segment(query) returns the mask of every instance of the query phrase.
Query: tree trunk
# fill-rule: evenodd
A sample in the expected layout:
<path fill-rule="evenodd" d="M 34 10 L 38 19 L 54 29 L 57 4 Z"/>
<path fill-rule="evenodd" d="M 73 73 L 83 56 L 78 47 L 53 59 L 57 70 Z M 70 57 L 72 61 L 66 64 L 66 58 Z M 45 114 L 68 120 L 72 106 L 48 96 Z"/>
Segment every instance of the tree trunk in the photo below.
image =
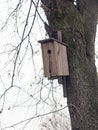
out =
<path fill-rule="evenodd" d="M 67 96 L 70 115 L 71 120 L 72 130 L 98 130 L 98 87 L 96 69 L 95 65 L 94 46 L 96 32 L 97 18 L 97 13 L 98 9 L 97 8 L 98 4 L 97 0 L 89 1 L 91 0 L 77 0 L 77 4 L 75 6 L 73 0 L 41 0 L 44 8 L 45 13 L 47 17 L 49 23 L 49 27 L 47 24 L 46 30 L 47 30 L 50 37 L 53 36 L 54 32 L 58 30 L 62 30 L 63 36 L 63 42 L 67 43 L 68 45 L 68 58 L 70 75 L 67 78 Z"/>

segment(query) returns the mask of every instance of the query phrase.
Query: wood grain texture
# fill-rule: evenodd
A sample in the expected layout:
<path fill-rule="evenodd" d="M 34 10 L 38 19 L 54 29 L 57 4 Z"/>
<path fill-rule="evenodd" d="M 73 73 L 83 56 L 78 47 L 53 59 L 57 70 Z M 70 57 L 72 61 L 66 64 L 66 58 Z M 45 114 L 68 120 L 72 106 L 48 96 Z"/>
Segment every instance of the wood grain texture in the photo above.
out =
<path fill-rule="evenodd" d="M 46 44 L 41 44 L 42 52 L 43 59 L 44 73 L 45 77 L 49 77 L 50 79 L 50 77 L 61 76 L 69 75 L 68 64 L 67 57 L 67 53 L 66 46 L 65 46 L 61 44 L 56 41 L 52 41 L 54 42 L 49 42 Z"/>

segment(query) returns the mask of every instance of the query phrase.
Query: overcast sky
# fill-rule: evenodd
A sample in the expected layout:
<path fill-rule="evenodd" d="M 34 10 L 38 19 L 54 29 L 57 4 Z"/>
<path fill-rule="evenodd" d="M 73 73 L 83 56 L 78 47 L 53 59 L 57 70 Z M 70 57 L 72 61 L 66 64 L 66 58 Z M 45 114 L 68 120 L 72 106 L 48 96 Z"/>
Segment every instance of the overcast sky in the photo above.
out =
<path fill-rule="evenodd" d="M 22 121 L 31 117 L 35 117 L 40 114 L 44 114 L 59 109 L 63 109 L 66 105 L 66 97 L 65 99 L 63 98 L 62 87 L 56 81 L 49 84 L 49 80 L 46 78 L 43 79 L 43 69 L 42 71 L 43 65 L 42 60 L 41 51 L 39 43 L 37 43 L 37 41 L 45 38 L 46 37 L 44 27 L 41 20 L 40 20 L 37 15 L 36 21 L 33 28 L 31 36 L 31 43 L 33 48 L 32 52 L 30 46 L 28 46 L 28 39 L 26 40 L 25 41 L 22 47 L 19 57 L 14 84 L 14 88 L 10 89 L 4 96 L 0 97 L 0 130 L 7 127 Z M 28 8 L 30 4 L 29 0 L 24 0 L 23 5 L 20 12 L 13 14 L 13 15 L 9 20 L 5 26 L 5 24 L 6 20 L 11 12 L 16 7 L 18 0 L 0 0 L 0 30 L 1 28 L 0 35 L 0 95 L 1 95 L 10 87 L 12 78 L 14 62 L 16 52 L 15 47 L 19 44 L 23 30 L 25 21 L 25 19 L 27 15 Z M 42 117 L 31 120 L 29 120 L 30 122 L 25 123 L 8 128 L 7 130 L 23 130 L 23 129 L 25 125 L 25 130 L 39 130 L 40 121 L 42 120 Z M 32 22 L 33 14 L 34 10 L 34 6 L 32 9 L 32 14 L 30 14 L 29 25 L 27 28 L 26 33 L 27 33 L 29 29 Z M 40 13 L 45 20 L 45 16 L 42 10 L 39 8 Z M 63 110 L 68 116 L 68 113 L 67 108 Z M 97 40 L 98 34 L 97 32 L 96 40 L 96 44 L 97 46 L 98 38 Z M 16 18 L 15 14 L 16 15 L 18 15 L 17 23 L 15 22 Z M 97 52 L 98 48 L 96 45 L 96 52 Z M 96 66 L 98 64 L 97 60 L 96 62 Z M 40 90 L 42 90 L 41 92 L 40 94 Z M 32 55 L 33 52 L 33 57 Z"/>

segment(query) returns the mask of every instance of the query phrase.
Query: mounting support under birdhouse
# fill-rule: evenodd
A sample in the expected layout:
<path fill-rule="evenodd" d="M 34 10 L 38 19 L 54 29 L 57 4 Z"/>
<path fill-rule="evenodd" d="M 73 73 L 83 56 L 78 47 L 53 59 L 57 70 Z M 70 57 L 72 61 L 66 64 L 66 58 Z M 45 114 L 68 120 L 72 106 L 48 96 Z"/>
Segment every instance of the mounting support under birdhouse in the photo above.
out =
<path fill-rule="evenodd" d="M 61 36 L 61 32 L 59 31 L 57 32 L 58 40 L 53 38 L 46 39 L 44 40 L 40 40 L 39 43 L 41 43 L 42 55 L 43 60 L 44 72 L 45 77 L 48 77 L 50 79 L 56 79 L 54 78 L 58 79 L 58 82 L 60 77 L 61 77 L 61 84 L 63 84 L 63 89 L 64 97 L 66 96 L 65 92 L 66 93 L 65 89 L 66 91 L 66 80 L 65 76 L 68 76 L 69 74 L 68 62 L 67 55 L 67 45 L 61 41 L 59 40 L 62 40 Z"/>

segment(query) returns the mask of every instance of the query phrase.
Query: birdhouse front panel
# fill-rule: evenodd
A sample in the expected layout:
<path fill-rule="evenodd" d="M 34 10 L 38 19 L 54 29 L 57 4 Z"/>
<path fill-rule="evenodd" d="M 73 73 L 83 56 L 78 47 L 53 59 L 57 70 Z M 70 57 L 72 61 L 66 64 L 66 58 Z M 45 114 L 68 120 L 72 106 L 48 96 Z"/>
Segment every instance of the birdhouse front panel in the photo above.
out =
<path fill-rule="evenodd" d="M 52 42 L 54 43 L 50 42 L 46 44 L 42 44 L 41 47 L 42 45 L 42 54 L 43 58 L 44 72 L 45 77 L 52 77 L 56 75 L 57 75 L 57 69 L 56 62 L 55 53 L 55 49 L 54 42 Z"/>

